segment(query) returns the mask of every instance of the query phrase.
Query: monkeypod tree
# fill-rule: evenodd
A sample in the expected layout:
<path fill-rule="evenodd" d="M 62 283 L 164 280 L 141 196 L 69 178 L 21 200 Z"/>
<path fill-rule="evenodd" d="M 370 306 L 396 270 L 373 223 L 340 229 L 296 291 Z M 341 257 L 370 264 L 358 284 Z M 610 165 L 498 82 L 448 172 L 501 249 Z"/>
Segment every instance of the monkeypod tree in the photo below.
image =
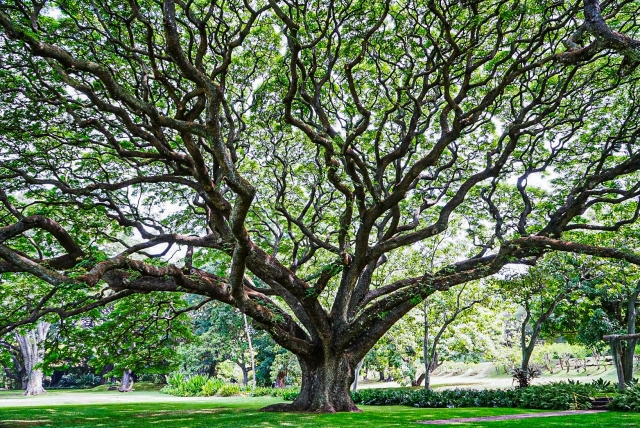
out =
<path fill-rule="evenodd" d="M 6 280 L 0 286 L 14 307 L 1 319 L 0 336 L 47 314 L 69 317 L 134 294 L 154 291 L 198 294 L 238 308 L 298 358 L 302 372 L 301 393 L 292 404 L 272 406 L 270 410 L 357 411 L 349 395 L 355 367 L 379 338 L 400 318 L 434 292 L 495 274 L 508 263 L 531 263 L 548 251 L 570 251 L 640 263 L 640 256 L 623 249 L 580 242 L 575 231 L 616 231 L 637 219 L 640 99 L 637 65 L 640 54 L 637 2 L 490 0 L 448 1 L 419 0 L 294 2 L 271 0 L 189 1 L 9 0 L 0 3 L 0 202 L 0 271 L 7 280 L 24 274 L 42 282 L 34 290 L 13 289 Z M 454 221 L 462 225 L 455 235 L 475 245 L 436 266 L 407 264 L 401 275 L 381 276 L 379 269 L 437 239 Z M 588 212 L 595 208 L 610 212 L 606 223 L 589 222 Z M 225 268 L 214 272 L 205 268 L 213 260 L 225 260 Z"/>

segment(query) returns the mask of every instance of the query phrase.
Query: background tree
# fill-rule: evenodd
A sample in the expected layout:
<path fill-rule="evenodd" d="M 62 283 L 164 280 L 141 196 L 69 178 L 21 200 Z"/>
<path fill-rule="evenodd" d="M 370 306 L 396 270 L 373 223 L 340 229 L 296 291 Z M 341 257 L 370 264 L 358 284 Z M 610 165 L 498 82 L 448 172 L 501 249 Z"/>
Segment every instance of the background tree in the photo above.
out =
<path fill-rule="evenodd" d="M 581 284 L 579 296 L 574 296 L 564 306 L 560 306 L 558 314 L 547 328 L 546 334 L 561 334 L 574 343 L 579 343 L 589 348 L 602 352 L 612 351 L 614 359 L 620 359 L 622 385 L 633 380 L 634 360 L 635 351 L 638 341 L 634 339 L 620 343 L 619 356 L 609 348 L 609 343 L 603 340 L 603 336 L 615 334 L 636 334 L 640 288 L 637 268 L 633 265 L 620 261 L 601 263 L 589 260 L 594 277 L 589 281 L 585 281 Z"/>
<path fill-rule="evenodd" d="M 25 391 L 24 395 L 39 395 L 47 392 L 43 386 L 43 368 L 45 353 L 45 343 L 51 323 L 41 320 L 31 328 L 23 329 L 13 332 L 13 341 L 5 340 L 0 341 L 0 346 L 4 347 L 9 353 L 15 369 L 15 376 L 5 363 L 4 367 L 7 374 L 15 379 L 19 378 L 21 382 L 22 387 Z"/>
<path fill-rule="evenodd" d="M 438 346 L 445 332 L 464 314 L 478 304 L 488 302 L 490 297 L 487 289 L 482 287 L 479 283 L 467 283 L 456 289 L 436 294 L 426 299 L 423 304 L 423 334 L 422 343 L 425 389 L 429 389 L 431 374 L 437 367 L 440 362 L 438 350 Z M 420 379 L 415 386 L 422 384 Z M 429 329 L 433 329 L 431 335 Z"/>
<path fill-rule="evenodd" d="M 201 350 L 203 356 L 207 355 L 210 361 L 209 376 L 215 376 L 216 364 L 225 361 L 231 361 L 242 371 L 242 383 L 247 386 L 249 373 L 252 369 L 251 358 L 251 351 L 247 334 L 247 329 L 242 314 L 233 308 L 222 305 L 208 305 L 197 313 L 193 321 L 197 333 L 201 334 L 198 346 Z"/>
<path fill-rule="evenodd" d="M 509 274 L 507 278 L 499 281 L 499 287 L 505 300 L 517 304 L 522 313 L 518 318 L 518 340 L 521 352 L 520 364 L 518 373 L 524 373 L 518 379 L 521 387 L 528 386 L 529 377 L 525 375 L 530 369 L 530 362 L 537 342 L 541 336 L 545 324 L 552 318 L 557 307 L 564 301 L 570 300 L 571 296 L 579 290 L 585 280 L 594 279 L 593 269 L 580 264 L 580 260 L 573 259 L 562 255 L 554 255 L 544 259 L 535 266 L 530 268 L 524 273 Z"/>
<path fill-rule="evenodd" d="M 47 359 L 47 366 L 59 365 L 62 361 L 66 366 L 77 364 L 83 361 L 95 371 L 106 377 L 117 376 L 121 377 L 120 388 L 123 392 L 132 390 L 134 376 L 139 373 L 152 374 L 167 374 L 177 367 L 177 347 L 192 338 L 191 323 L 187 314 L 194 306 L 199 307 L 202 303 L 191 306 L 179 295 L 169 295 L 155 292 L 153 293 L 136 295 L 84 313 L 80 316 L 66 319 L 59 325 L 50 347 L 50 354 Z"/>
<path fill-rule="evenodd" d="M 586 230 L 593 236 L 634 223 L 637 211 L 639 152 L 638 23 L 625 17 L 638 15 L 637 2 L 584 0 L 580 2 L 490 0 L 439 3 L 419 0 L 372 2 L 177 2 L 40 1 L 12 0 L 0 4 L 0 73 L 3 95 L 0 106 L 0 202 L 0 272 L 9 279 L 22 273 L 42 280 L 28 304 L 18 305 L 2 321 L 0 336 L 50 313 L 68 317 L 134 294 L 155 291 L 199 294 L 238 308 L 298 358 L 302 373 L 301 393 L 292 404 L 273 406 L 270 410 L 356 411 L 348 392 L 359 361 L 396 322 L 434 292 L 492 275 L 510 263 L 530 263 L 548 251 L 568 251 L 640 263 L 639 256 L 623 248 L 583 242 L 575 231 Z M 401 277 L 381 277 L 379 266 L 400 260 L 448 230 L 452 221 L 463 222 L 458 233 L 477 247 L 430 269 L 409 264 Z M 602 224 L 579 218 L 596 207 L 608 207 L 611 216 Z M 201 268 L 212 260 L 225 260 L 229 268 L 217 275 Z M 7 284 L 2 283 L 2 295 L 25 295 Z"/>

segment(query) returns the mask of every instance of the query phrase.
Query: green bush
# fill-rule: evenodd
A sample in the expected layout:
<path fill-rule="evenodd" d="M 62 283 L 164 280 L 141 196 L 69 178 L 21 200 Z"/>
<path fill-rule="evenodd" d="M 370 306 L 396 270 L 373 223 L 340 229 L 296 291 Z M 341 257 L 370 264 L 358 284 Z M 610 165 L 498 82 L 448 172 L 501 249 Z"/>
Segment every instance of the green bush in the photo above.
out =
<path fill-rule="evenodd" d="M 594 380 L 590 383 L 595 389 L 598 393 L 605 394 L 615 393 L 618 392 L 618 388 L 617 384 L 613 383 L 614 382 L 604 380 L 604 379 L 599 378 Z"/>
<path fill-rule="evenodd" d="M 364 389 L 352 393 L 352 398 L 356 404 L 372 405 L 405 405 L 424 408 L 469 407 L 514 407 L 549 410 L 590 409 L 590 399 L 599 392 L 592 384 L 582 384 L 578 382 L 559 383 L 531 386 L 527 388 L 499 390 L 470 390 L 464 389 L 436 391 L 430 390 L 416 390 L 399 388 L 387 389 Z"/>
<path fill-rule="evenodd" d="M 200 375 L 195 375 L 191 377 L 178 388 L 184 390 L 184 396 L 197 396 L 202 394 L 202 390 L 208 379 L 206 376 Z"/>
<path fill-rule="evenodd" d="M 257 388 L 253 388 L 249 391 L 249 395 L 253 397 L 268 396 L 278 396 L 277 393 L 276 388 L 268 387 L 255 387 Z"/>
<path fill-rule="evenodd" d="M 186 377 L 184 374 L 180 373 L 173 373 L 168 376 L 167 377 L 167 387 L 173 389 L 177 389 L 179 385 L 185 382 Z"/>
<path fill-rule="evenodd" d="M 517 392 L 513 390 L 450 390 L 437 391 L 420 389 L 416 390 L 396 388 L 392 389 L 366 389 L 351 393 L 356 404 L 375 405 L 407 405 L 415 407 L 428 408 L 463 407 L 515 407 Z"/>
<path fill-rule="evenodd" d="M 614 410 L 623 411 L 640 412 L 640 384 L 633 384 L 621 391 L 614 397 L 609 405 L 609 409 Z"/>
<path fill-rule="evenodd" d="M 215 395 L 225 383 L 222 380 L 214 378 L 209 378 L 203 385 L 201 389 L 201 395 L 207 397 Z"/>
<path fill-rule="evenodd" d="M 93 374 L 89 373 L 90 374 L 79 375 L 69 374 L 63 375 L 59 382 L 50 389 L 79 389 L 92 388 L 100 384 L 101 378 Z"/>
<path fill-rule="evenodd" d="M 585 384 L 570 381 L 567 383 L 561 382 L 542 385 L 537 385 L 519 389 L 517 406 L 523 408 L 554 410 L 571 410 L 588 409 L 591 407 L 590 402 L 598 392 L 592 384 Z"/>
<path fill-rule="evenodd" d="M 298 388 L 282 388 L 276 392 L 276 396 L 280 396 L 286 401 L 294 401 L 297 397 L 299 395 L 299 391 Z"/>
<path fill-rule="evenodd" d="M 189 377 L 180 373 L 175 373 L 167 377 L 167 385 L 160 390 L 160 392 L 172 395 L 186 397 L 198 396 L 203 395 L 203 386 L 207 383 L 208 379 L 206 376 L 200 375 L 196 375 Z"/>
<path fill-rule="evenodd" d="M 241 393 L 241 386 L 237 384 L 225 384 L 220 387 L 217 394 L 223 397 L 227 397 L 231 396 L 238 395 Z"/>

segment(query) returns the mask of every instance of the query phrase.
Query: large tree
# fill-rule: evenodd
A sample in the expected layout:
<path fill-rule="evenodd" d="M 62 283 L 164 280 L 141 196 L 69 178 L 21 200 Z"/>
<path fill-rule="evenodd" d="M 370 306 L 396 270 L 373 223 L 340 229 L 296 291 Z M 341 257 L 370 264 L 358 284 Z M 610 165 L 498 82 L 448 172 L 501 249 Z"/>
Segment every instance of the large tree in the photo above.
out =
<path fill-rule="evenodd" d="M 357 363 L 396 321 L 434 292 L 497 273 L 506 263 L 530 263 L 547 251 L 562 250 L 640 262 L 640 257 L 624 248 L 591 245 L 574 238 L 575 231 L 614 231 L 637 219 L 640 113 L 638 6 L 634 1 L 445 0 L 329 1 L 226 0 L 221 2 L 68 0 L 50 1 L 7 0 L 0 3 L 0 175 L 1 183 L 0 272 L 8 276 L 26 275 L 40 280 L 28 291 L 3 283 L 2 295 L 11 296 L 13 307 L 2 320 L 1 335 L 48 314 L 73 315 L 132 294 L 154 291 L 196 293 L 238 308 L 300 359 L 302 391 L 292 404 L 274 406 L 271 410 L 357 411 L 348 393 Z M 380 265 L 401 259 L 441 236 L 454 220 L 462 226 L 453 237 L 472 241 L 476 246 L 430 268 L 411 263 L 391 277 L 379 273 Z M 590 223 L 587 211 L 596 208 L 610 212 L 606 223 Z M 205 269 L 213 260 L 224 261 L 224 270 Z"/>

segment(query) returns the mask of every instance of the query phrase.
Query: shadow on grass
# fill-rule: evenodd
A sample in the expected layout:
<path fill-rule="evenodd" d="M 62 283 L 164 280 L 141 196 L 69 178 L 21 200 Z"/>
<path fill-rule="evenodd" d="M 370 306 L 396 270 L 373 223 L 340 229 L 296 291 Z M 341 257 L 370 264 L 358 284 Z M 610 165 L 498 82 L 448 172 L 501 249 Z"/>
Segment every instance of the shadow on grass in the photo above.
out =
<path fill-rule="evenodd" d="M 282 427 L 363 428 L 403 427 L 412 426 L 417 428 L 422 427 L 415 422 L 427 420 L 493 416 L 535 412 L 518 409 L 499 409 L 477 408 L 453 409 L 421 409 L 399 406 L 362 406 L 363 413 L 345 413 L 329 415 L 273 413 L 266 413 L 259 410 L 263 406 L 279 402 L 278 398 L 263 398 L 237 397 L 228 399 L 216 398 L 209 402 L 159 403 L 133 403 L 94 405 L 64 405 L 52 407 L 30 407 L 0 408 L 0 428 L 23 427 L 88 427 L 92 428 L 103 427 L 208 427 L 225 428 L 259 427 L 263 428 Z M 564 428 L 573 427 L 579 428 L 592 427 L 601 428 L 618 427 L 623 428 L 640 427 L 640 416 L 636 414 L 607 413 L 605 414 L 579 415 L 563 418 L 545 418 L 514 421 L 501 421 L 485 423 L 446 425 L 441 426 L 498 428 L 513 427 L 521 428 L 542 427 Z"/>

